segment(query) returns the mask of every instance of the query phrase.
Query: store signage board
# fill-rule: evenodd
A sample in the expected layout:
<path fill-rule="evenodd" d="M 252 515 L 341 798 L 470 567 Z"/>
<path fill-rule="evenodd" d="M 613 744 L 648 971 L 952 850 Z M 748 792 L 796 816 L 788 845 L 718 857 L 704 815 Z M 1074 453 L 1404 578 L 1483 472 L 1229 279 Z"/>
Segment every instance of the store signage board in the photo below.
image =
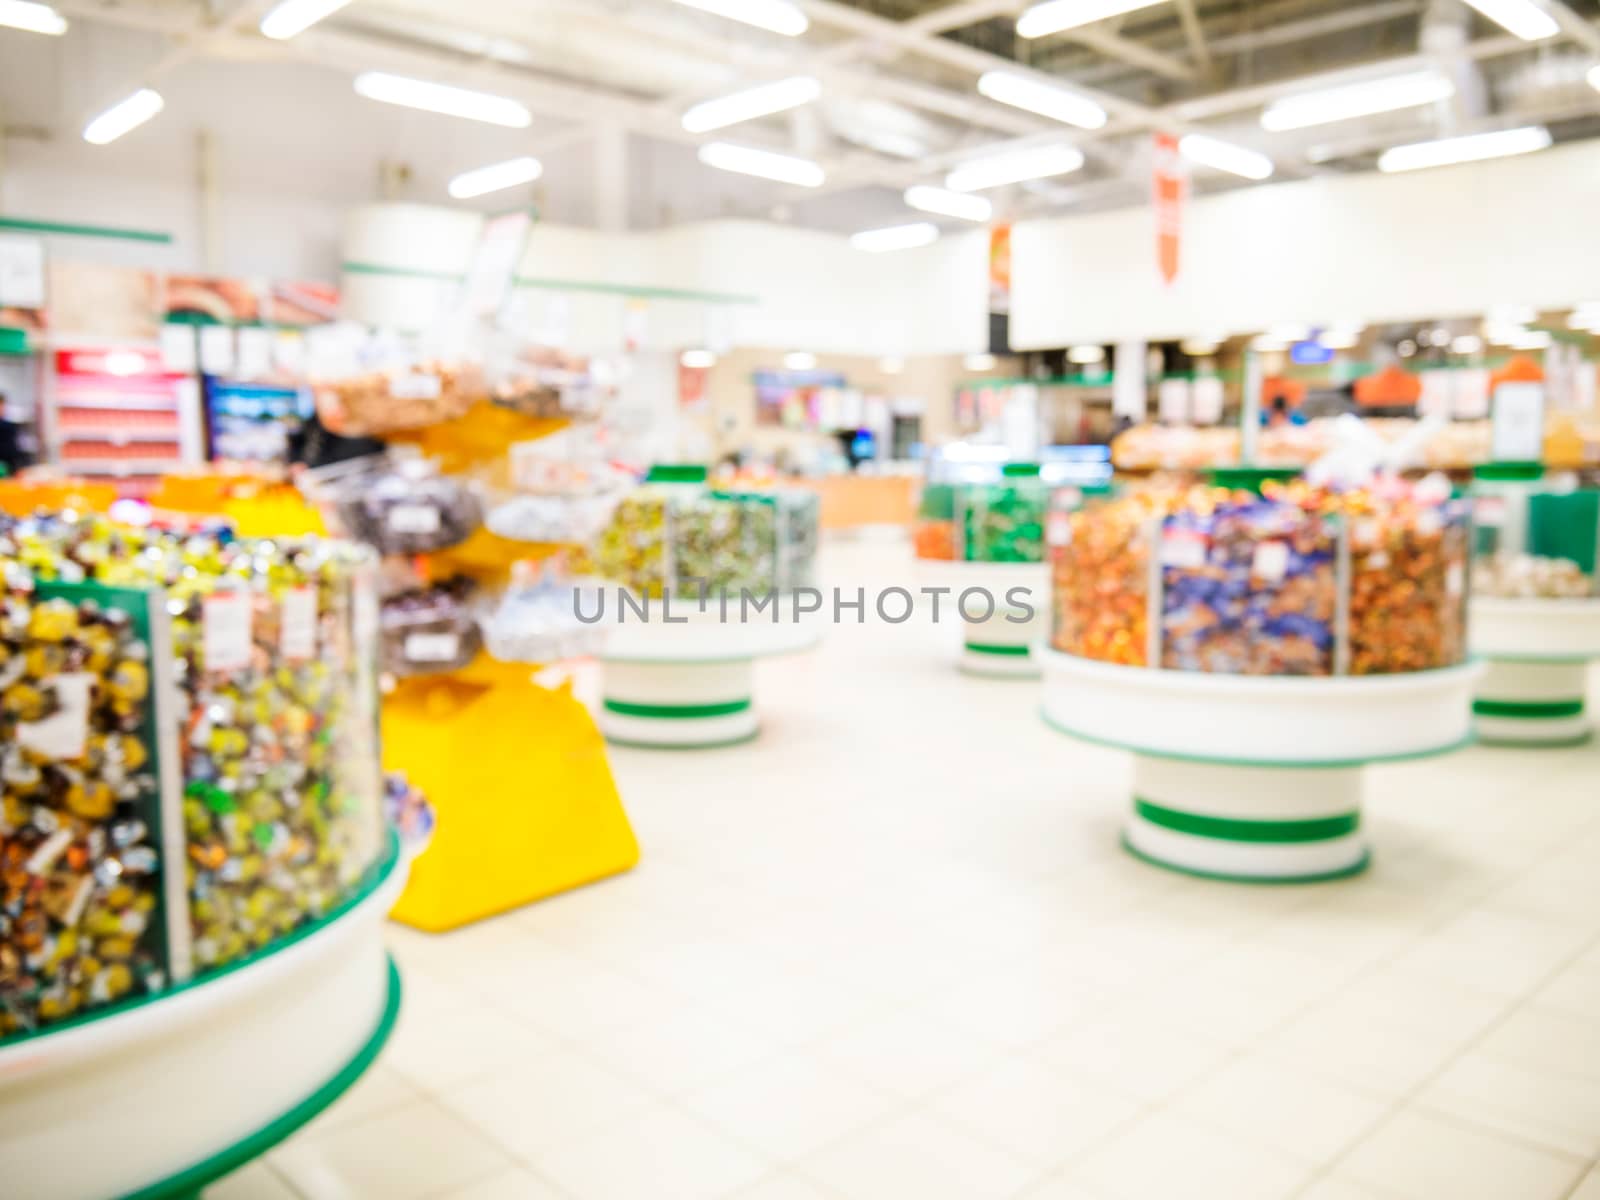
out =
<path fill-rule="evenodd" d="M 1164 281 L 1170 288 L 1180 274 L 1183 213 L 1186 197 L 1186 183 L 1178 136 L 1162 131 L 1154 135 L 1153 197 L 1156 222 L 1158 267 Z"/>
<path fill-rule="evenodd" d="M 1333 361 L 1335 351 L 1315 341 L 1302 341 L 1294 344 L 1291 349 L 1291 361 L 1298 365 L 1323 365 Z"/>
<path fill-rule="evenodd" d="M 1545 391 L 1543 383 L 1527 382 L 1503 382 L 1495 389 L 1492 401 L 1491 452 L 1494 462 L 1539 462 L 1543 455 Z"/>
<path fill-rule="evenodd" d="M 472 317 L 486 319 L 498 316 L 510 295 L 517 269 L 525 253 L 534 218 L 529 211 L 516 211 L 487 219 L 467 271 L 461 297 L 461 308 Z"/>
<path fill-rule="evenodd" d="M 44 242 L 40 239 L 12 236 L 0 236 L 0 307 L 31 309 L 45 308 L 46 275 Z"/>

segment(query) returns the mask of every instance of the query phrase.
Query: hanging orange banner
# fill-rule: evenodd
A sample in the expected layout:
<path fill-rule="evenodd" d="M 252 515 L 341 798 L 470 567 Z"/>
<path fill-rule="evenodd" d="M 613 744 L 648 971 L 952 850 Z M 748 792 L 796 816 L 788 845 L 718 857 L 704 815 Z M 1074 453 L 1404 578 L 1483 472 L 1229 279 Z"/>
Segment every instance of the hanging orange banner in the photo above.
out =
<path fill-rule="evenodd" d="M 1169 133 L 1155 133 L 1154 141 L 1153 190 L 1157 232 L 1158 265 L 1163 279 L 1169 286 L 1174 283 L 1180 270 L 1183 211 L 1186 194 L 1186 183 L 1177 136 Z"/>
<path fill-rule="evenodd" d="M 1012 266 L 1012 225 L 1008 222 L 992 226 L 990 230 L 989 283 L 989 312 L 994 313 L 1009 313 L 1011 300 Z"/>

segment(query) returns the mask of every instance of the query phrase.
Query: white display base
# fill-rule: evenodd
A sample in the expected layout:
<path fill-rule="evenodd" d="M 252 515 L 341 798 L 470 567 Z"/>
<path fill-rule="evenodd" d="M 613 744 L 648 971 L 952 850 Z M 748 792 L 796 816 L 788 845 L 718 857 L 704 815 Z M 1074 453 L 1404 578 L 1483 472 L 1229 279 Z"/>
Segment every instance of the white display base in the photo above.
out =
<path fill-rule="evenodd" d="M 933 596 L 919 595 L 919 605 L 930 614 L 936 612 L 940 623 L 959 621 L 964 639 L 958 665 L 969 674 L 993 677 L 1037 678 L 1041 672 L 1033 647 L 1045 637 L 1049 625 L 1050 599 L 1047 564 L 1000 564 L 918 560 L 918 588 L 945 588 L 949 594 L 938 597 L 936 610 Z M 969 594 L 965 611 L 978 619 L 968 619 L 961 606 L 962 595 L 974 589 L 993 597 L 995 608 L 991 615 L 986 597 Z"/>
<path fill-rule="evenodd" d="M 799 652 L 817 645 L 822 635 L 821 613 L 794 622 L 787 598 L 780 599 L 786 605 L 776 623 L 770 617 L 722 623 L 715 614 L 697 614 L 692 604 L 686 606 L 691 619 L 681 625 L 660 620 L 666 614 L 659 604 L 652 607 L 650 623 L 621 624 L 611 631 L 603 657 L 602 705 L 596 720 L 607 739 L 619 744 L 658 748 L 713 748 L 748 741 L 760 731 L 754 703 L 754 659 Z"/>
<path fill-rule="evenodd" d="M 1243 677 L 1135 668 L 1098 663 L 1046 649 L 1044 715 L 1048 723 L 1073 736 L 1135 752 L 1135 797 L 1124 840 L 1130 851 L 1156 864 L 1207 877 L 1250 882 L 1313 882 L 1360 872 L 1370 859 L 1360 828 L 1361 768 L 1364 763 L 1443 753 L 1470 740 L 1472 690 L 1480 664 L 1395 676 L 1290 678 Z"/>
<path fill-rule="evenodd" d="M 1476 730 L 1481 741 L 1497 744 L 1532 746 L 1560 746 L 1577 744 L 1587 740 L 1593 733 L 1585 710 L 1588 664 L 1583 662 L 1537 662 L 1517 660 L 1491 660 L 1478 688 L 1474 705 Z"/>
<path fill-rule="evenodd" d="M 1491 744 L 1552 747 L 1574 745 L 1587 740 L 1593 732 L 1585 708 L 1588 662 L 1600 657 L 1600 600 L 1544 599 L 1506 599 L 1476 596 L 1470 603 L 1470 635 L 1474 651 L 1489 658 L 1489 666 L 1477 689 L 1475 705 L 1477 736 Z"/>
<path fill-rule="evenodd" d="M 397 856 L 380 884 L 348 912 L 261 958 L 124 1011 L 35 1035 L 0 1051 L 0 1195 L 58 1200 L 100 1200 L 131 1195 L 191 1192 L 251 1156 L 228 1157 L 253 1139 L 268 1138 L 256 1154 L 326 1105 L 361 1072 L 392 1024 L 395 1003 L 380 927 L 405 878 Z"/>

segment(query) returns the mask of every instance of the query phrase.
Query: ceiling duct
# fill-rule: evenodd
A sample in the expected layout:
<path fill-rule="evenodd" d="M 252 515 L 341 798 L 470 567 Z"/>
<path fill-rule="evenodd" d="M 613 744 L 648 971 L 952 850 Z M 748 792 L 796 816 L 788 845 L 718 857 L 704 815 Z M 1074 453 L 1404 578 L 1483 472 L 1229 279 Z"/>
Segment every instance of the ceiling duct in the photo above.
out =
<path fill-rule="evenodd" d="M 1455 85 L 1455 98 L 1441 104 L 1442 116 L 1441 124 L 1446 131 L 1453 126 L 1471 125 L 1488 115 L 1490 109 L 1489 92 L 1481 66 L 1467 51 L 1472 38 L 1472 12 L 1459 0 L 1432 0 L 1423 14 L 1419 39 L 1420 53 L 1436 60 Z"/>

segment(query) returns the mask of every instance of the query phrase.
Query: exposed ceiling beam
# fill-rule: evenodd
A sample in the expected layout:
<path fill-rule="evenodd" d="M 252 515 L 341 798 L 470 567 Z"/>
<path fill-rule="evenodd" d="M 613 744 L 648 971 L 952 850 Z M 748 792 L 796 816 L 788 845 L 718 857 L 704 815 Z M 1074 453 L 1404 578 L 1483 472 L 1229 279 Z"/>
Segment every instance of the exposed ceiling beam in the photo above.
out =
<path fill-rule="evenodd" d="M 1561 0 L 1545 0 L 1544 7 L 1558 22 L 1566 34 L 1590 52 L 1600 54 L 1600 29 L 1586 19 Z"/>
<path fill-rule="evenodd" d="M 1197 65 L 1204 71 L 1209 72 L 1213 66 L 1213 61 L 1198 14 L 1195 0 L 1177 0 L 1177 6 L 1181 22 L 1190 51 Z"/>

